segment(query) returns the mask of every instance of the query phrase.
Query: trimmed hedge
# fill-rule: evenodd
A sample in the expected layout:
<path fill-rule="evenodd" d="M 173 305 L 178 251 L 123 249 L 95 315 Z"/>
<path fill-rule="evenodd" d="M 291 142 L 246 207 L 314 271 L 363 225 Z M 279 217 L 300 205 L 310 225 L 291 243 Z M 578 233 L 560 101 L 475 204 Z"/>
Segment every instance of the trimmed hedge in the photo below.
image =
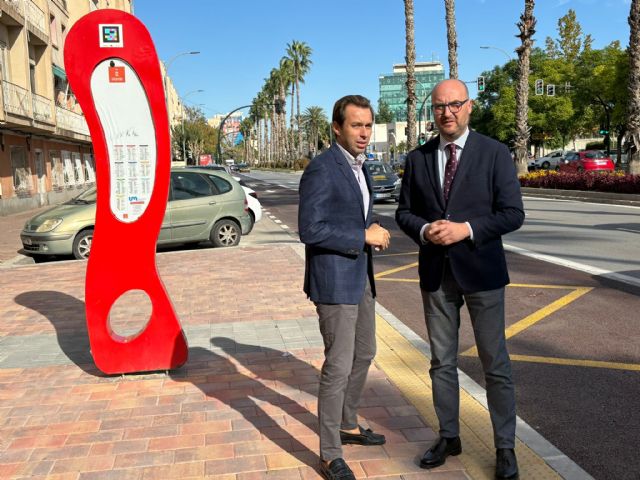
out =
<path fill-rule="evenodd" d="M 594 191 L 614 193 L 640 194 L 640 175 L 634 175 L 617 172 L 608 173 L 592 172 L 570 173 L 547 170 L 542 170 L 529 173 L 519 178 L 522 187 L 544 188 L 552 189 Z"/>

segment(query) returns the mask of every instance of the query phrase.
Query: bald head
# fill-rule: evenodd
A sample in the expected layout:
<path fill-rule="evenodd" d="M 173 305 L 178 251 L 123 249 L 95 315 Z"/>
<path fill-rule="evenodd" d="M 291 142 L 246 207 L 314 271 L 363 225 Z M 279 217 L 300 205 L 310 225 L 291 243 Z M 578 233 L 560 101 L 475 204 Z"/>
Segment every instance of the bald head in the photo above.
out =
<path fill-rule="evenodd" d="M 448 79 L 438 83 L 432 92 L 432 106 L 436 125 L 442 138 L 448 142 L 452 142 L 464 134 L 468 127 L 472 106 L 472 102 L 469 98 L 468 88 L 464 82 L 456 79 Z"/>

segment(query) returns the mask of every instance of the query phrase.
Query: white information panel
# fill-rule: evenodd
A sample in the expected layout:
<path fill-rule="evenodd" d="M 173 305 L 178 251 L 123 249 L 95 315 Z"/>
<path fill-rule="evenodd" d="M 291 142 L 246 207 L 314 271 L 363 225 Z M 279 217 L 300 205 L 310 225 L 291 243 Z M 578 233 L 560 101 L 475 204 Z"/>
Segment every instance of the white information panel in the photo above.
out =
<path fill-rule="evenodd" d="M 148 100 L 141 83 L 134 70 L 125 61 L 115 58 L 104 61 L 96 66 L 91 78 L 91 90 L 108 148 L 111 186 L 110 199 L 111 210 L 117 219 L 126 223 L 134 222 L 143 214 L 147 207 L 153 191 L 156 166 L 156 145 L 155 132 Z"/>

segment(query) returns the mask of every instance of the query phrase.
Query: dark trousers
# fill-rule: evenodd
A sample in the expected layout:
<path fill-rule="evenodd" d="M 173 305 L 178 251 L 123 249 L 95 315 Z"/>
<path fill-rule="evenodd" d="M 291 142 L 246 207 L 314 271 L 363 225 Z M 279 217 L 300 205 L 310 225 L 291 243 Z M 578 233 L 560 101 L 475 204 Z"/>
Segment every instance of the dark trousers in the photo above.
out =
<path fill-rule="evenodd" d="M 320 458 L 328 462 L 343 456 L 339 431 L 357 429 L 357 410 L 370 365 L 376 353 L 375 328 L 375 301 L 372 295 L 368 280 L 363 297 L 358 305 L 335 304 L 316 304 L 316 309 L 319 316 L 319 324 L 325 347 L 325 359 L 321 371 L 318 399 L 319 432 L 320 442 Z"/>
<path fill-rule="evenodd" d="M 515 407 L 515 391 L 512 379 L 510 359 L 506 348 L 504 310 L 504 288 L 470 294 L 463 294 L 452 274 L 447 260 L 440 288 L 434 292 L 422 291 L 424 309 L 432 356 L 431 361 L 430 375 L 432 382 L 433 401 L 440 425 L 440 436 L 451 438 L 459 435 L 459 389 L 457 365 L 460 318 L 460 310 L 466 301 L 473 328 L 477 348 L 485 376 L 488 405 L 494 433 L 494 443 L 496 448 L 514 448 L 516 420 Z"/>

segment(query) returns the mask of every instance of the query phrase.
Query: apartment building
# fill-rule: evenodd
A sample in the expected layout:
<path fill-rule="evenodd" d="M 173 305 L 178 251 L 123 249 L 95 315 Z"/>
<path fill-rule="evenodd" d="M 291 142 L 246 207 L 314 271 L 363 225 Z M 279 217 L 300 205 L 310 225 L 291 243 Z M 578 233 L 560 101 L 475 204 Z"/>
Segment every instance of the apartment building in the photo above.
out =
<path fill-rule="evenodd" d="M 63 59 L 63 50 L 66 34 L 76 20 L 95 9 L 114 8 L 132 13 L 132 0 L 0 0 L 0 216 L 66 200 L 96 182 L 91 140 L 86 122 L 67 81 Z"/>

